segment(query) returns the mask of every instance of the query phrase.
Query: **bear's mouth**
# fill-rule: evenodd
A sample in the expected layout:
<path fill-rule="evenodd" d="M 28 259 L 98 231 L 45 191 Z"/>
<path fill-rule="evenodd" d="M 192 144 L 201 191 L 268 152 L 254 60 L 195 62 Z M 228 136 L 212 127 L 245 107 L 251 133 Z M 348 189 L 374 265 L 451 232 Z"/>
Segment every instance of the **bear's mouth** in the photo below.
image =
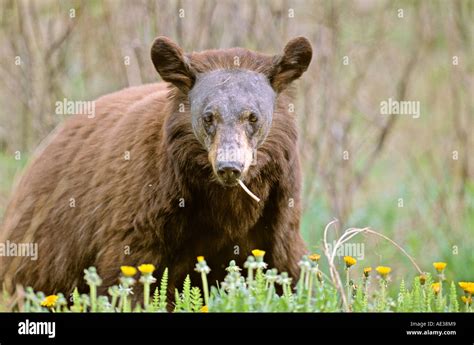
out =
<path fill-rule="evenodd" d="M 241 178 L 243 171 L 243 164 L 236 162 L 216 162 L 215 174 L 217 179 L 223 186 L 230 187 L 236 186 L 238 183 L 238 179 Z"/>
<path fill-rule="evenodd" d="M 234 187 L 238 185 L 238 178 L 234 177 L 222 177 L 218 175 L 217 174 L 216 178 L 220 185 L 221 185 L 224 187 L 230 188 Z"/>
<path fill-rule="evenodd" d="M 248 194 L 251 198 L 255 200 L 257 203 L 260 202 L 260 198 L 251 191 L 245 184 L 242 180 L 242 178 L 237 178 L 229 180 L 223 179 L 218 175 L 216 174 L 214 175 L 219 184 L 225 188 L 233 188 L 237 186 L 240 186 L 244 192 Z"/>

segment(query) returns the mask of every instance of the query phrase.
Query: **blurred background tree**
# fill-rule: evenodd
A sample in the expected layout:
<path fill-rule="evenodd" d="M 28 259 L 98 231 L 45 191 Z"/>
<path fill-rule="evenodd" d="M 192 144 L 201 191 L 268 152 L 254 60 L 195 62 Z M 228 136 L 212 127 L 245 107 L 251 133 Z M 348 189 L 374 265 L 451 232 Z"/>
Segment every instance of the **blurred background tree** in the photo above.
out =
<path fill-rule="evenodd" d="M 160 80 L 149 58 L 150 44 L 157 35 L 166 35 L 178 42 L 187 51 L 240 46 L 272 54 L 279 53 L 289 39 L 303 34 L 312 42 L 315 53 L 310 69 L 297 84 L 297 101 L 295 105 L 300 127 L 300 148 L 304 173 L 304 208 L 302 232 L 312 252 L 321 252 L 322 231 L 328 222 L 337 217 L 340 231 L 350 226 L 359 227 L 369 226 L 399 242 L 428 271 L 433 260 L 447 261 L 453 279 L 473 279 L 474 256 L 473 109 L 474 57 L 473 53 L 474 1 L 394 1 L 384 0 L 324 1 L 280 0 L 270 1 L 194 0 L 154 1 L 28 1 L 0 0 L 0 216 L 5 208 L 15 175 L 19 173 L 36 147 L 65 117 L 55 114 L 55 102 L 64 100 L 92 100 L 103 94 L 126 87 Z M 365 258 L 360 265 L 390 264 L 395 266 L 394 274 L 415 274 L 408 261 L 389 245 L 374 238 L 355 238 L 365 244 Z M 380 115 L 380 103 L 389 99 L 420 101 L 422 116 Z"/>

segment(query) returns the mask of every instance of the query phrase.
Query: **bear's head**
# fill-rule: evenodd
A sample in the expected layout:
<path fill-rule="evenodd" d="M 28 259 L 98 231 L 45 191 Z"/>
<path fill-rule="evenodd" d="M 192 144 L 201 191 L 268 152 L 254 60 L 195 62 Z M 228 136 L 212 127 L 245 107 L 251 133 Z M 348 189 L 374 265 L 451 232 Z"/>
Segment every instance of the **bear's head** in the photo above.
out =
<path fill-rule="evenodd" d="M 296 38 L 287 43 L 282 54 L 274 56 L 265 55 L 238 48 L 226 50 L 205 51 L 200 53 L 185 54 L 177 44 L 165 37 L 157 37 L 152 45 L 151 57 L 156 69 L 164 80 L 171 83 L 185 95 L 189 101 L 193 131 L 197 139 L 208 152 L 209 162 L 218 181 L 225 186 L 235 186 L 238 179 L 244 179 L 250 167 L 256 158 L 256 150 L 264 141 L 271 128 L 276 98 L 293 81 L 301 76 L 307 69 L 312 57 L 312 49 L 308 39 L 301 37 Z"/>

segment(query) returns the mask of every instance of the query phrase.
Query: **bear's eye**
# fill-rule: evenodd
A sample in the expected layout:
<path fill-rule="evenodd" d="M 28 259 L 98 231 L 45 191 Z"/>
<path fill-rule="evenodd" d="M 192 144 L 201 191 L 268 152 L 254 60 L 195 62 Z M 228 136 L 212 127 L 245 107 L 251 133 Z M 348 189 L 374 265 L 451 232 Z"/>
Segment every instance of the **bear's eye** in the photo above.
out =
<path fill-rule="evenodd" d="M 207 124 L 212 124 L 214 120 L 214 114 L 212 112 L 208 112 L 206 113 L 205 113 L 203 117 L 203 121 Z"/>
<path fill-rule="evenodd" d="M 252 123 L 256 123 L 258 120 L 258 118 L 256 114 L 254 113 L 250 113 L 248 117 L 248 121 Z"/>

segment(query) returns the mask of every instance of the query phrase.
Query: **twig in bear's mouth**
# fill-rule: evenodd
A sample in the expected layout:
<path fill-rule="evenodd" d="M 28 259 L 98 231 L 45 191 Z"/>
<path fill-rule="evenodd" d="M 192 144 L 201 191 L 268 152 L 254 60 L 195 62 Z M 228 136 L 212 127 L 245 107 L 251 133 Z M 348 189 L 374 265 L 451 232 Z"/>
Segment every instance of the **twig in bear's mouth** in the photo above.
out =
<path fill-rule="evenodd" d="M 237 179 L 237 180 L 239 184 L 245 192 L 255 200 L 258 202 L 260 201 L 260 198 L 259 198 L 248 189 L 243 182 L 239 179 Z"/>

